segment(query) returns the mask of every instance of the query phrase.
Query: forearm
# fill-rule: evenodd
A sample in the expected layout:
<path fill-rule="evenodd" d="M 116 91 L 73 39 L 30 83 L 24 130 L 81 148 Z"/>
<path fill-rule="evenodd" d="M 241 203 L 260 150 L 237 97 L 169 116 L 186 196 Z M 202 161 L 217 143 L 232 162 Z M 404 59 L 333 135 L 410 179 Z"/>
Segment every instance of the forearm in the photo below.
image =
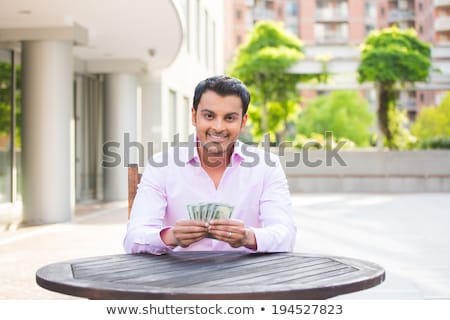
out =
<path fill-rule="evenodd" d="M 166 244 L 161 238 L 160 233 L 167 229 L 151 228 L 143 226 L 142 227 L 129 229 L 128 230 L 123 243 L 124 247 L 126 253 L 134 254 L 141 253 L 147 253 L 159 255 L 167 253 L 171 248 L 171 246 Z"/>

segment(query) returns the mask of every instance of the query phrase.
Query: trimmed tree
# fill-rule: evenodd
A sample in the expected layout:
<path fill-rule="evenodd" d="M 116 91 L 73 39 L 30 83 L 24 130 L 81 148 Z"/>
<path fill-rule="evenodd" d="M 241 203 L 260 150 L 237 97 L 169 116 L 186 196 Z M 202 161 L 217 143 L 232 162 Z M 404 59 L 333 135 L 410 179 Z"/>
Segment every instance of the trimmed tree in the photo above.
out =
<path fill-rule="evenodd" d="M 378 103 L 378 111 L 377 109 L 379 131 L 384 136 L 386 146 L 392 149 L 396 149 L 395 141 L 392 128 L 402 125 L 399 123 L 395 123 L 394 117 L 388 116 L 396 113 L 397 93 L 397 88 L 399 84 L 411 83 L 427 80 L 431 65 L 431 52 L 430 45 L 418 39 L 416 32 L 412 29 L 406 30 L 400 30 L 396 26 L 378 31 L 372 31 L 366 39 L 363 45 L 361 62 L 358 69 L 359 78 L 359 82 L 373 82 L 377 85 Z"/>
<path fill-rule="evenodd" d="M 249 116 L 253 129 L 253 136 L 260 137 L 267 132 L 279 141 L 283 139 L 286 133 L 288 121 L 295 119 L 296 106 L 299 101 L 299 97 L 296 86 L 300 79 L 299 75 L 286 73 L 287 69 L 303 57 L 303 47 L 301 41 L 294 36 L 287 33 L 280 24 L 270 21 L 263 21 L 256 24 L 249 36 L 249 40 L 240 47 L 230 66 L 229 74 L 242 80 L 248 87 L 252 95 L 252 107 L 249 112 Z"/>

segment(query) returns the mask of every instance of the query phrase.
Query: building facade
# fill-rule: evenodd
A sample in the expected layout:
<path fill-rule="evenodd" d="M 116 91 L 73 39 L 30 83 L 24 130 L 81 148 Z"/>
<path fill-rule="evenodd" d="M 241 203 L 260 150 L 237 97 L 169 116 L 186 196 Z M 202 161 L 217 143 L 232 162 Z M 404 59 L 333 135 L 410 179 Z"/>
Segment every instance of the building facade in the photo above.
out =
<path fill-rule="evenodd" d="M 18 211 L 25 224 L 53 223 L 72 220 L 75 203 L 100 200 L 113 201 L 127 199 L 127 164 L 132 162 L 145 166 L 147 156 L 161 149 L 162 141 L 172 141 L 175 134 L 184 140 L 193 130 L 190 123 L 190 110 L 194 88 L 198 81 L 208 76 L 223 72 L 223 2 L 199 0 L 132 1 L 119 0 L 108 6 L 93 1 L 47 0 L 14 2 L 0 0 L 0 68 L 2 126 L 0 132 L 0 222 Z"/>
<path fill-rule="evenodd" d="M 305 102 L 319 94 L 330 90 L 345 89 L 360 89 L 366 92 L 367 98 L 374 104 L 374 91 L 366 85 L 359 85 L 356 80 L 356 72 L 360 56 L 358 47 L 372 30 L 396 25 L 402 28 L 415 28 L 420 39 L 431 44 L 433 48 L 432 52 L 433 66 L 441 72 L 433 71 L 427 84 L 418 84 L 415 89 L 406 90 L 399 93 L 399 109 L 406 109 L 410 120 L 414 120 L 421 107 L 438 104 L 450 86 L 450 14 L 450 1 L 446 0 L 330 0 L 270 0 L 250 1 L 234 0 L 230 3 L 239 3 L 239 11 L 244 12 L 243 5 L 247 5 L 248 22 L 267 18 L 284 22 L 286 30 L 298 36 L 305 45 L 305 59 L 293 67 L 289 72 L 310 73 L 320 73 L 322 66 L 316 59 L 321 56 L 329 56 L 328 71 L 335 74 L 332 83 L 313 86 L 306 84 L 300 86 L 302 97 Z M 231 55 L 233 48 L 229 48 L 225 55 Z M 229 10 L 237 10 L 230 5 Z M 247 31 L 252 28 L 247 25 Z"/>

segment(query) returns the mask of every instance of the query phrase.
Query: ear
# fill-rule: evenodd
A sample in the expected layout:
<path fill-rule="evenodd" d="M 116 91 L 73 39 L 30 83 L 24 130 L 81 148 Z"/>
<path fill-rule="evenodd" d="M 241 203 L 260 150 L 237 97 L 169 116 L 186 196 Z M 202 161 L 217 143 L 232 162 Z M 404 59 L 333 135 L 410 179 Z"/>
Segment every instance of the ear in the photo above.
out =
<path fill-rule="evenodd" d="M 196 112 L 194 108 L 192 106 L 191 111 L 191 121 L 193 126 L 196 126 Z"/>
<path fill-rule="evenodd" d="M 241 125 L 241 129 L 245 127 L 247 122 L 248 116 L 248 114 L 245 114 L 242 119 Z"/>

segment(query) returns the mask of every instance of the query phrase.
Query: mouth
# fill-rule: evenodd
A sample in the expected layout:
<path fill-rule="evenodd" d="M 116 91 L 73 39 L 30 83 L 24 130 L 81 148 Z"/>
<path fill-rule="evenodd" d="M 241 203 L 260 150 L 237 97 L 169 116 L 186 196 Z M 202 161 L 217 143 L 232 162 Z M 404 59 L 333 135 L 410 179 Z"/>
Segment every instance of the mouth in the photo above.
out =
<path fill-rule="evenodd" d="M 209 141 L 218 143 L 226 141 L 228 137 L 228 135 L 222 135 L 212 134 L 208 133 L 207 136 Z"/>

